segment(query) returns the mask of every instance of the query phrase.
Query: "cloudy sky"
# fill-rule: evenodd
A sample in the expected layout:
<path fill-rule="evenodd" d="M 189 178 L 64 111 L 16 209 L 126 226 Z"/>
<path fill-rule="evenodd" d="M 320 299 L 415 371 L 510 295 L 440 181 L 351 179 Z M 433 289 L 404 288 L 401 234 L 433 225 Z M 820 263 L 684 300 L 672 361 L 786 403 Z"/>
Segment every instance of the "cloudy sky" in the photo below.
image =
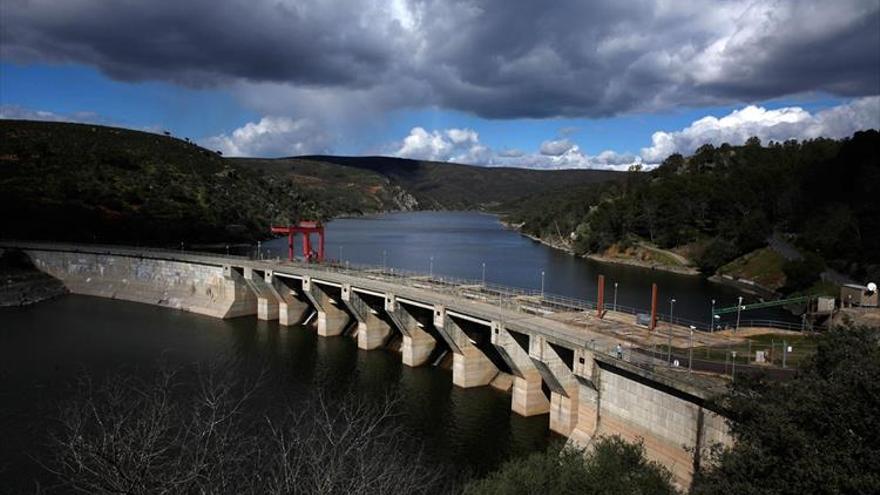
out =
<path fill-rule="evenodd" d="M 655 164 L 672 152 L 688 153 L 705 142 L 739 144 L 751 135 L 776 140 L 847 136 L 860 129 L 880 127 L 880 0 L 677 1 L 391 0 L 2 0 L 0 15 L 0 117 L 93 122 L 154 131 L 167 130 L 233 156 L 284 156 L 319 153 L 380 154 L 445 161 L 547 168 L 574 167 L 625 168 L 633 163 Z"/>

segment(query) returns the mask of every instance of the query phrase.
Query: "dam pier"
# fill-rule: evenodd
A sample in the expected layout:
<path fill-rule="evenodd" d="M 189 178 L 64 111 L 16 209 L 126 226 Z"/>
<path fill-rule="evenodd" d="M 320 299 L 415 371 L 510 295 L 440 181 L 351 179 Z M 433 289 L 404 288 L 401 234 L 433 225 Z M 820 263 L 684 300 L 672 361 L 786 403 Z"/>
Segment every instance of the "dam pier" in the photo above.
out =
<path fill-rule="evenodd" d="M 653 365 L 653 359 L 632 351 L 632 343 L 623 340 L 622 323 L 578 312 L 575 319 L 560 301 L 551 312 L 532 296 L 501 293 L 483 284 L 453 284 L 428 277 L 397 274 L 383 270 L 356 270 L 331 265 L 252 259 L 245 257 L 115 246 L 94 246 L 4 241 L 0 249 L 16 248 L 27 254 L 37 268 L 62 281 L 71 293 L 139 302 L 220 318 L 253 316 L 289 327 L 314 322 L 318 336 L 331 338 L 343 335 L 356 335 L 358 348 L 367 351 L 383 348 L 390 340 L 399 339 L 402 363 L 407 366 L 429 366 L 452 354 L 452 380 L 455 386 L 466 388 L 506 383 L 511 395 L 511 411 L 522 416 L 548 415 L 549 429 L 586 448 L 597 435 L 618 435 L 629 441 L 642 440 L 647 456 L 670 469 L 678 486 L 688 487 L 696 471 L 707 462 L 710 447 L 731 442 L 725 418 L 709 407 L 710 399 L 722 389 L 716 381 Z M 617 352 L 621 343 L 629 346 L 626 355 Z"/>

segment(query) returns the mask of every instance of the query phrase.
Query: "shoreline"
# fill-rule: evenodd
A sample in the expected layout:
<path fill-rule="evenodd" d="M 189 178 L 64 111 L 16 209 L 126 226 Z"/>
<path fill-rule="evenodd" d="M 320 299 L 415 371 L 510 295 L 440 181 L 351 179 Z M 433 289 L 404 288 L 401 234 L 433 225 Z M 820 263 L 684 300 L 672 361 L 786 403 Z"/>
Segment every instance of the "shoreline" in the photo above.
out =
<path fill-rule="evenodd" d="M 531 235 L 521 230 L 521 224 L 512 224 L 504 221 L 500 221 L 503 226 L 517 232 L 521 235 L 531 240 L 542 244 L 549 247 L 572 255 L 573 256 L 594 261 L 598 263 L 615 264 L 651 270 L 663 271 L 680 275 L 691 276 L 703 276 L 697 269 L 650 263 L 632 259 L 607 257 L 598 254 L 576 255 L 570 247 Z"/>

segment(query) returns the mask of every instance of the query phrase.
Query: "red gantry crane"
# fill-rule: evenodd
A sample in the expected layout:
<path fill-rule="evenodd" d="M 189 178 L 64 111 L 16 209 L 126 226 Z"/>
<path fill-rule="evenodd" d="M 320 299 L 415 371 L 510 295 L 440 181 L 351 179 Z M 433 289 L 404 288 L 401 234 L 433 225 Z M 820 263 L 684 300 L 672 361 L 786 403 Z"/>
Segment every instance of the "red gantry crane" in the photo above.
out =
<path fill-rule="evenodd" d="M 303 234 L 303 257 L 308 262 L 323 262 L 325 242 L 324 233 L 324 226 L 318 221 L 299 221 L 295 225 L 283 226 L 271 226 L 271 232 L 277 234 L 286 234 L 288 237 L 288 245 L 289 249 L 288 260 L 293 262 L 294 258 L 295 235 L 299 234 Z M 310 235 L 317 232 L 319 238 L 318 249 L 317 253 L 312 251 Z"/>

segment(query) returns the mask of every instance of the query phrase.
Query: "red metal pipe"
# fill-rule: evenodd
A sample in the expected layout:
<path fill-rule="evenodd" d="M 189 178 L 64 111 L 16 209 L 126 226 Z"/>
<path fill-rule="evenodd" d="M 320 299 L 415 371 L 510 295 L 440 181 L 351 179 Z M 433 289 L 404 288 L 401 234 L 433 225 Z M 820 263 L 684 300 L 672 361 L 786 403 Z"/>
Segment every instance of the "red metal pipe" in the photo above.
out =
<path fill-rule="evenodd" d="M 310 240 L 310 236 L 308 232 L 303 232 L 304 244 L 303 249 L 306 262 L 311 262 L 312 260 L 311 244 Z"/>
<path fill-rule="evenodd" d="M 652 288 L 651 313 L 650 330 L 654 331 L 656 327 L 657 311 L 657 302 L 658 288 L 656 283 L 652 283 Z"/>
<path fill-rule="evenodd" d="M 605 282 L 604 275 L 600 274 L 598 277 L 598 294 L 597 313 L 597 317 L 601 318 L 603 317 L 604 295 Z"/>
<path fill-rule="evenodd" d="M 292 261 L 294 256 L 294 246 L 295 240 L 294 235 L 294 231 L 291 229 L 288 234 L 288 244 L 289 250 L 288 257 L 288 261 Z"/>

